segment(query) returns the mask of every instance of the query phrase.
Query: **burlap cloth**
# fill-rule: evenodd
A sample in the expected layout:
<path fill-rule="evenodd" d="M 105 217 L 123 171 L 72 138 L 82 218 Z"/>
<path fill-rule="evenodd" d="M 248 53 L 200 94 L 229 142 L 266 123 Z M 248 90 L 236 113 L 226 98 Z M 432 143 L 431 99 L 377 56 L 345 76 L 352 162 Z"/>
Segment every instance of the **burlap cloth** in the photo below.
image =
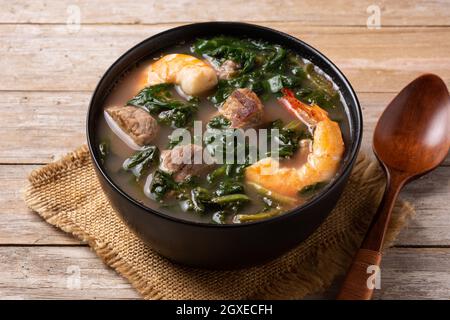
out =
<path fill-rule="evenodd" d="M 345 271 L 380 200 L 384 187 L 384 177 L 377 163 L 363 155 L 359 156 L 349 181 L 336 207 L 320 228 L 301 245 L 279 258 L 264 265 L 237 271 L 213 271 L 189 268 L 174 264 L 156 254 L 152 249 L 137 238 L 116 215 L 102 192 L 94 172 L 87 147 L 84 146 L 61 159 L 34 171 L 30 174 L 29 183 L 25 191 L 25 197 L 27 204 L 49 223 L 87 242 L 90 246 L 105 263 L 131 282 L 143 297 L 149 299 L 188 299 L 301 298 L 308 294 L 318 292 L 329 286 L 334 278 Z M 397 201 L 387 237 L 387 243 L 391 242 L 414 211 L 410 205 L 402 201 Z"/>

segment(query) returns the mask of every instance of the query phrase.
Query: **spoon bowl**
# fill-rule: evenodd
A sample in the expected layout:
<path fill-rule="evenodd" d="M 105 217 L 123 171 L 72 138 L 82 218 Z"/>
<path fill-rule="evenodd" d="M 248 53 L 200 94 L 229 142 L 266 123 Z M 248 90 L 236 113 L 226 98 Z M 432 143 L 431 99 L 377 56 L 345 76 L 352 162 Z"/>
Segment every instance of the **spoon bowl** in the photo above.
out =
<path fill-rule="evenodd" d="M 413 81 L 398 94 L 388 106 L 381 116 L 375 129 L 373 144 L 373 148 L 377 157 L 384 166 L 407 175 L 411 178 L 419 176 L 431 170 L 440 164 L 445 158 L 448 152 L 449 144 L 449 93 L 445 84 L 438 76 L 431 74 L 426 74 Z"/>

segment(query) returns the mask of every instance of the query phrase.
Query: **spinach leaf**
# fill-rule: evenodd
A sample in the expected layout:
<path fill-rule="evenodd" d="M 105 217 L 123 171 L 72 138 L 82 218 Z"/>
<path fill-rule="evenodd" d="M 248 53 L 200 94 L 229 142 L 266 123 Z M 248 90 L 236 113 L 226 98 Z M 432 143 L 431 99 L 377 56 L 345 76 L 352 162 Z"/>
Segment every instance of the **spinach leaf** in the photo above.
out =
<path fill-rule="evenodd" d="M 339 105 L 340 101 L 340 97 L 338 92 L 334 90 L 332 82 L 327 79 L 322 75 L 317 72 L 312 64 L 307 64 L 304 68 L 309 80 L 304 86 L 295 91 L 297 98 L 310 104 L 316 104 L 325 109 L 329 109 L 334 108 Z"/>
<path fill-rule="evenodd" d="M 223 206 L 236 205 L 240 205 L 240 204 L 245 202 L 250 201 L 250 199 L 247 195 L 243 194 L 229 194 L 231 195 L 227 195 L 215 197 L 210 200 L 213 203 Z"/>
<path fill-rule="evenodd" d="M 190 201 L 191 207 L 195 212 L 200 213 L 204 213 L 205 211 L 205 205 L 209 203 L 211 200 L 211 196 L 208 190 L 204 188 L 199 187 L 193 188 L 190 193 Z"/>
<path fill-rule="evenodd" d="M 280 215 L 283 211 L 279 208 L 273 208 L 275 209 L 264 210 L 260 212 L 252 214 L 239 214 L 234 217 L 233 222 L 236 223 L 241 223 L 250 222 L 267 219 Z"/>
<path fill-rule="evenodd" d="M 274 121 L 269 125 L 269 129 L 278 129 L 278 136 L 274 137 L 271 130 L 269 133 L 269 139 L 276 138 L 278 143 L 278 156 L 281 158 L 288 158 L 292 156 L 298 149 L 300 140 L 308 137 L 308 133 L 306 131 L 297 129 L 293 126 L 289 124 L 285 126 L 282 121 L 278 119 Z M 267 155 L 269 156 L 274 153 L 274 150 L 270 150 Z"/>
<path fill-rule="evenodd" d="M 299 99 L 308 103 L 317 103 L 321 108 L 329 109 L 339 105 L 340 96 L 334 88 L 332 82 L 315 70 L 314 65 L 301 60 L 294 52 L 285 49 L 278 45 L 268 44 L 267 42 L 248 39 L 240 39 L 232 37 L 219 36 L 208 39 L 198 39 L 192 48 L 193 52 L 206 56 L 218 66 L 226 60 L 233 60 L 244 67 L 231 79 L 219 81 L 216 92 L 208 98 L 217 106 L 221 105 L 236 88 L 250 88 L 262 98 L 267 98 L 269 94 L 279 95 L 283 87 L 294 89 Z"/>
<path fill-rule="evenodd" d="M 287 87 L 291 88 L 300 86 L 302 81 L 306 79 L 306 74 L 299 65 L 298 60 L 291 58 L 296 56 L 290 51 L 278 45 L 265 42 L 248 39 L 240 39 L 232 37 L 219 36 L 208 39 L 201 39 L 197 40 L 191 50 L 196 53 L 208 57 L 214 64 L 218 65 L 222 64 L 225 60 L 231 60 L 243 66 L 241 70 L 232 78 L 227 80 L 223 79 L 219 81 L 216 92 L 208 98 L 215 104 L 221 105 L 236 88 L 248 88 L 252 90 L 263 98 L 267 97 L 269 93 L 278 94 L 283 87 Z"/>
<path fill-rule="evenodd" d="M 299 191 L 299 195 L 304 196 L 312 196 L 328 184 L 328 182 L 326 181 L 321 181 L 323 182 L 318 182 L 314 184 L 309 185 L 304 187 Z"/>
<path fill-rule="evenodd" d="M 273 45 L 271 49 L 272 49 L 272 52 L 270 52 L 263 66 L 262 67 L 263 70 L 268 71 L 273 70 L 282 72 L 284 67 L 285 59 L 287 54 L 287 50 L 278 45 Z"/>
<path fill-rule="evenodd" d="M 183 141 L 183 137 L 181 136 L 175 137 L 169 136 L 168 149 L 172 149 Z"/>
<path fill-rule="evenodd" d="M 171 94 L 169 90 L 173 87 L 169 84 L 157 84 L 159 85 L 150 86 L 145 88 L 140 91 L 137 95 L 126 103 L 137 107 L 141 107 L 145 109 L 152 114 L 156 114 L 163 110 L 171 109 L 180 105 L 182 102 L 173 99 Z"/>
<path fill-rule="evenodd" d="M 168 192 L 178 189 L 178 185 L 173 179 L 171 174 L 161 170 L 157 169 L 153 174 L 153 178 L 150 187 L 150 192 L 154 195 L 157 200 L 161 200 Z"/>
<path fill-rule="evenodd" d="M 221 115 L 214 117 L 208 122 L 207 126 L 208 128 L 219 129 L 223 129 L 227 128 L 231 125 L 231 121 Z"/>
<path fill-rule="evenodd" d="M 218 188 L 215 190 L 214 194 L 217 196 L 222 196 L 232 194 L 240 193 L 244 193 L 244 186 L 240 183 L 235 181 L 227 180 L 219 183 Z"/>
<path fill-rule="evenodd" d="M 150 166 L 152 164 L 158 160 L 159 151 L 156 146 L 147 146 L 141 150 L 136 152 L 130 157 L 125 160 L 122 166 L 125 171 L 131 171 L 135 175 L 137 180 L 145 173 Z"/>
<path fill-rule="evenodd" d="M 245 168 L 250 165 L 250 162 L 248 160 L 246 163 L 242 164 L 226 164 L 226 175 L 232 179 L 238 181 L 242 181 L 244 176 Z"/>
<path fill-rule="evenodd" d="M 218 211 L 214 213 L 213 214 L 211 219 L 213 223 L 220 224 L 224 224 L 225 222 L 225 212 L 223 211 Z"/>
<path fill-rule="evenodd" d="M 276 75 L 273 77 L 268 79 L 267 82 L 269 86 L 271 92 L 274 93 L 279 92 L 283 87 L 283 83 L 281 75 Z"/>
<path fill-rule="evenodd" d="M 235 211 L 245 203 L 251 200 L 249 197 L 242 193 L 238 193 L 219 195 L 213 196 L 207 189 L 200 187 L 196 187 L 191 189 L 188 198 L 188 209 L 196 212 L 197 213 L 204 213 L 208 208 L 221 207 L 224 212 L 226 212 L 230 210 Z"/>
<path fill-rule="evenodd" d="M 326 91 L 305 86 L 295 91 L 296 96 L 299 100 L 307 102 L 309 104 L 316 104 L 325 109 L 331 109 L 339 105 L 340 101 L 340 97 L 337 92 L 331 95 L 326 92 Z"/>
<path fill-rule="evenodd" d="M 221 36 L 210 39 L 199 39 L 196 41 L 191 49 L 194 52 L 208 57 L 217 64 L 221 64 L 224 60 L 231 60 L 242 65 L 242 71 L 246 72 L 250 70 L 255 66 L 257 58 L 257 52 L 264 46 L 262 42 L 257 42 L 246 39 L 238 39 L 233 37 Z"/>
<path fill-rule="evenodd" d="M 198 98 L 193 98 L 187 102 L 173 98 L 170 90 L 173 86 L 169 84 L 157 84 L 159 85 L 150 86 L 143 89 L 133 98 L 127 102 L 127 104 L 143 108 L 151 114 L 157 116 L 157 120 L 161 123 L 179 128 L 189 126 L 193 116 L 198 111 Z"/>
<path fill-rule="evenodd" d="M 217 168 L 213 171 L 207 175 L 207 180 L 209 183 L 213 183 L 220 177 L 224 176 L 224 175 L 226 171 L 226 165 L 223 165 Z"/>

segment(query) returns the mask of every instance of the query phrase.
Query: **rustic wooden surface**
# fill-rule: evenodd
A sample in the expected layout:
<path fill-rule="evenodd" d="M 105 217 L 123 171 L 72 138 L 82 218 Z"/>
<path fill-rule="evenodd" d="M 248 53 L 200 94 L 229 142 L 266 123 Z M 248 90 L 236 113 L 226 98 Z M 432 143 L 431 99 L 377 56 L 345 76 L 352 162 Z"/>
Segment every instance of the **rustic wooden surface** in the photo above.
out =
<path fill-rule="evenodd" d="M 68 0 L 36 1 L 0 0 L 0 161 L 0 298 L 30 298 L 135 299 L 139 297 L 126 281 L 105 266 L 86 245 L 48 225 L 26 207 L 22 199 L 22 189 L 31 170 L 73 149 L 85 141 L 85 114 L 91 93 L 103 72 L 122 53 L 132 45 L 160 31 L 189 22 L 215 20 L 239 20 L 257 23 L 285 31 L 306 41 L 331 58 L 346 74 L 356 89 L 364 110 L 364 148 L 369 149 L 374 126 L 383 109 L 399 89 L 424 71 L 439 74 L 450 86 L 450 1 L 329 1 L 321 0 L 285 1 L 282 5 L 277 1 L 235 0 L 203 1 L 151 1 L 137 2 L 110 0 L 107 5 L 101 0 Z M 387 252 L 382 265 L 382 286 L 374 296 L 379 299 L 450 299 L 450 211 L 448 207 L 450 190 L 450 156 L 443 165 L 430 174 L 407 186 L 401 196 L 414 204 L 418 215 L 401 234 L 394 247 Z M 381 11 L 381 29 L 367 29 L 368 6 L 378 4 Z M 81 26 L 77 32 L 66 25 L 74 5 L 81 10 Z M 332 298 L 336 290 L 337 284 L 324 294 L 311 298 Z M 72 279 L 79 274 L 81 282 L 74 284 Z"/>

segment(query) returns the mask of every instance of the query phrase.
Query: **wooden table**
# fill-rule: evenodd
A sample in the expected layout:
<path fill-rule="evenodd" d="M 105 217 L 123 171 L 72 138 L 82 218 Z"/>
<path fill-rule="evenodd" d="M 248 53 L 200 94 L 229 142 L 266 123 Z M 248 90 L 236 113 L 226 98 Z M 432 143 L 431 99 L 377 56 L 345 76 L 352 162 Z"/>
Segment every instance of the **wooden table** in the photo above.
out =
<path fill-rule="evenodd" d="M 153 34 L 184 23 L 212 20 L 242 20 L 268 26 L 292 34 L 319 49 L 340 67 L 356 89 L 364 111 L 364 146 L 369 149 L 374 126 L 383 109 L 401 88 L 421 73 L 432 72 L 440 75 L 450 86 L 450 1 L 337 1 L 313 0 L 280 2 L 267 0 L 166 1 L 72 0 L 34 1 L 0 0 L 0 172 L 0 298 L 71 298 L 96 299 L 103 298 L 132 299 L 139 297 L 126 281 L 105 266 L 86 245 L 48 225 L 26 207 L 22 199 L 22 191 L 28 172 L 85 143 L 85 118 L 88 102 L 95 85 L 108 66 L 128 48 Z M 450 298 L 450 222 L 449 197 L 450 160 L 449 156 L 444 164 L 432 173 L 408 186 L 402 193 L 402 197 L 412 202 L 416 208 L 417 216 L 401 234 L 394 248 L 389 250 L 382 264 L 382 289 L 376 292 L 376 298 Z M 369 5 L 378 4 L 381 14 L 381 29 L 367 28 L 367 20 L 377 8 Z M 66 24 L 75 21 L 80 12 L 81 26 Z M 73 284 L 73 276 L 80 275 L 81 282 Z M 332 288 L 327 294 L 314 297 L 333 297 Z"/>

